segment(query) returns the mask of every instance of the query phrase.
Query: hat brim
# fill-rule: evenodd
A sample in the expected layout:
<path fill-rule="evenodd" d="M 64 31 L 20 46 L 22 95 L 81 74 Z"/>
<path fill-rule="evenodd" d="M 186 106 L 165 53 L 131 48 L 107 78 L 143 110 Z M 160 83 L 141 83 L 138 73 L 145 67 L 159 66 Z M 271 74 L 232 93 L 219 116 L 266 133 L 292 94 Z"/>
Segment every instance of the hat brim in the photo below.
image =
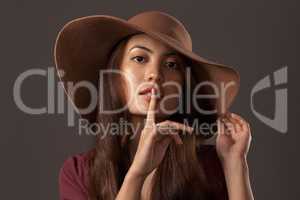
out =
<path fill-rule="evenodd" d="M 226 113 L 238 92 L 240 84 L 240 75 L 236 70 L 229 66 L 208 60 L 183 47 L 171 38 L 161 34 L 147 30 L 130 23 L 120 18 L 104 15 L 93 15 L 76 19 L 69 22 L 62 28 L 57 37 L 54 48 L 55 64 L 60 80 L 63 84 L 64 89 L 69 99 L 73 104 L 75 109 L 82 117 L 94 122 L 96 118 L 96 111 L 86 114 L 81 114 L 78 108 L 84 108 L 89 105 L 91 99 L 88 91 L 80 88 L 77 90 L 75 95 L 71 95 L 66 83 L 71 82 L 74 84 L 81 81 L 87 81 L 98 87 L 99 70 L 105 68 L 111 51 L 115 44 L 122 39 L 127 36 L 139 33 L 144 33 L 166 44 L 190 60 L 195 70 L 195 75 L 202 81 L 212 81 L 218 86 L 225 85 L 230 82 L 235 83 L 227 88 L 224 99 L 217 99 L 215 105 L 218 116 Z"/>

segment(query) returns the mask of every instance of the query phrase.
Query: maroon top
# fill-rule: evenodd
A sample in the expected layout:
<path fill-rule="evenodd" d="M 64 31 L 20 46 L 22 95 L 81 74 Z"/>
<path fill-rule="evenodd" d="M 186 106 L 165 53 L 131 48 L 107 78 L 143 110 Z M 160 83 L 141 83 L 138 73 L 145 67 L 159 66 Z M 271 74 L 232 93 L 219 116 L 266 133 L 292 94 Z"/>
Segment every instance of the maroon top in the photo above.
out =
<path fill-rule="evenodd" d="M 59 196 L 60 200 L 87 200 L 88 198 L 88 157 L 89 153 L 91 153 L 93 149 L 89 151 L 85 152 L 74 155 L 67 158 L 64 162 L 59 172 Z"/>
<path fill-rule="evenodd" d="M 65 160 L 60 170 L 59 175 L 59 194 L 60 200 L 88 200 L 88 164 L 89 156 L 96 150 L 93 148 L 86 152 L 81 153 L 71 156 Z M 218 159 L 217 158 L 215 147 L 209 145 L 203 146 L 200 150 L 201 157 L 203 163 L 204 171 L 207 175 L 209 177 L 208 182 L 213 192 L 213 199 L 221 200 L 222 199 L 228 199 L 226 186 L 224 174 L 222 172 L 222 168 Z"/>

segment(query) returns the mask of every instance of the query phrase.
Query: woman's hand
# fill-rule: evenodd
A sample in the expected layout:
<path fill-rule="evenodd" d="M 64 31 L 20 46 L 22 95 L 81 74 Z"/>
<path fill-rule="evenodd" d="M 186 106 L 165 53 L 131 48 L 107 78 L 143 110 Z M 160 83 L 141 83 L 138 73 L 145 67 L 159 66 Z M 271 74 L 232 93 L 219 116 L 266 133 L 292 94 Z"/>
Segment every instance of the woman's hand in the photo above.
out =
<path fill-rule="evenodd" d="M 151 98 L 150 103 L 148 109 L 146 121 L 144 128 L 141 133 L 136 153 L 132 164 L 130 168 L 130 172 L 137 176 L 144 177 L 151 173 L 155 168 L 157 168 L 163 159 L 168 146 L 173 139 L 178 145 L 184 144 L 183 143 L 179 135 L 178 136 L 179 131 L 186 131 L 192 134 L 193 128 L 183 124 L 168 120 L 155 124 L 155 115 L 156 99 L 153 88 L 151 94 Z"/>
<path fill-rule="evenodd" d="M 230 200 L 254 200 L 249 177 L 249 171 L 246 159 L 247 154 L 250 146 L 251 138 L 251 134 L 249 124 L 243 119 L 239 116 L 233 113 L 225 114 L 225 117 L 218 119 L 218 123 L 219 133 L 216 142 L 216 146 L 217 152 L 222 163 L 223 168 L 227 187 L 228 191 L 228 195 Z"/>
<path fill-rule="evenodd" d="M 168 121 L 169 120 L 156 124 L 155 123 L 155 116 L 156 98 L 154 94 L 154 90 L 152 88 L 151 95 L 151 99 L 148 110 L 147 115 L 145 126 L 140 135 L 139 142 L 135 156 L 133 161 L 125 177 L 122 185 L 116 198 L 117 200 L 122 199 L 141 199 L 141 193 L 144 182 L 146 178 L 153 170 L 159 166 L 165 155 L 167 148 L 173 139 L 177 144 L 182 144 L 182 141 L 178 134 L 179 130 L 186 131 L 192 134 L 192 128 L 176 122 Z"/>
<path fill-rule="evenodd" d="M 239 159 L 245 159 L 247 155 L 250 146 L 251 138 L 251 134 L 249 124 L 242 118 L 238 115 L 233 113 L 227 113 L 225 116 L 218 119 L 218 128 L 219 132 L 216 141 L 216 148 L 220 159 L 223 163 L 233 161 Z"/>

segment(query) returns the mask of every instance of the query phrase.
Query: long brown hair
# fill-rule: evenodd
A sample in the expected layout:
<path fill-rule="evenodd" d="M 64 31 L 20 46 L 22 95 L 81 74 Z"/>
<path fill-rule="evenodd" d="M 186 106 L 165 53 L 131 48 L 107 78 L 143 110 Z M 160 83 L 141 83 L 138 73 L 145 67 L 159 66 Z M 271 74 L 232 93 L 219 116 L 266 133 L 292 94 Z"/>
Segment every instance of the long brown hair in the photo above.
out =
<path fill-rule="evenodd" d="M 184 144 L 178 148 L 175 144 L 171 143 L 167 150 L 163 160 L 157 169 L 153 179 L 154 183 L 151 193 L 151 199 L 173 200 L 194 199 L 207 199 L 211 200 L 215 199 L 222 200 L 228 199 L 226 186 L 223 171 L 214 146 L 206 146 L 198 145 L 203 136 L 195 135 L 191 136 L 183 135 Z M 99 133 L 96 138 L 95 150 L 90 159 L 89 172 L 89 196 L 90 200 L 112 200 L 116 197 L 131 163 L 129 158 L 128 139 L 128 134 L 123 133 L 115 134 L 109 134 L 102 138 L 103 133 Z M 104 95 L 99 95 L 99 100 L 102 104 L 105 110 L 113 110 L 121 108 L 125 105 L 122 101 L 121 94 L 116 91 L 113 85 L 120 82 L 120 77 L 113 74 L 109 74 L 104 77 L 102 90 Z M 191 112 L 187 114 L 184 112 L 176 113 L 170 116 L 168 119 L 179 122 L 187 122 L 192 124 L 195 119 L 200 120 L 200 122 L 213 123 L 216 119 L 216 115 L 207 115 L 203 116 L 192 108 Z M 128 120 L 130 116 L 127 110 L 117 114 L 105 114 L 98 111 L 97 122 L 105 126 L 113 123 L 118 123 L 121 119 Z M 112 50 L 108 64 L 108 68 L 112 69 L 116 69 L 123 53 L 124 47 L 130 36 L 120 41 Z M 200 80 L 195 80 L 195 77 L 191 77 L 192 88 Z M 187 98 L 183 96 L 181 103 L 186 106 Z M 191 64 L 186 60 L 187 67 Z"/>

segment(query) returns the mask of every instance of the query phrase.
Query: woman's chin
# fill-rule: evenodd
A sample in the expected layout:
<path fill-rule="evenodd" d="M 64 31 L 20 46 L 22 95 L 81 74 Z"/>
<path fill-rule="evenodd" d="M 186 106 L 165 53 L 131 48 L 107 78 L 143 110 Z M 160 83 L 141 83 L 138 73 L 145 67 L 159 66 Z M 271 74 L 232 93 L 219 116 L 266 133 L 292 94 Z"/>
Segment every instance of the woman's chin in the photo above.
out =
<path fill-rule="evenodd" d="M 163 119 L 168 117 L 169 115 L 170 117 L 170 114 L 163 112 L 162 111 L 158 109 L 157 111 L 156 109 L 155 116 L 157 119 Z M 145 107 L 145 108 L 137 110 L 135 113 L 135 114 L 144 116 L 146 119 L 146 117 L 148 113 L 148 107 Z"/>
<path fill-rule="evenodd" d="M 145 117 L 148 113 L 148 110 L 150 102 L 147 99 L 143 98 L 139 98 L 135 103 L 134 109 L 135 111 L 134 113 L 141 115 L 145 115 Z M 175 108 L 167 108 L 169 107 L 165 105 L 165 108 L 162 104 L 161 106 L 161 102 L 158 100 L 156 103 L 156 109 L 155 113 L 156 117 L 165 118 L 166 118 L 175 112 L 168 111 L 170 110 L 174 111 Z M 173 102 L 164 102 L 167 103 L 175 103 Z"/>

